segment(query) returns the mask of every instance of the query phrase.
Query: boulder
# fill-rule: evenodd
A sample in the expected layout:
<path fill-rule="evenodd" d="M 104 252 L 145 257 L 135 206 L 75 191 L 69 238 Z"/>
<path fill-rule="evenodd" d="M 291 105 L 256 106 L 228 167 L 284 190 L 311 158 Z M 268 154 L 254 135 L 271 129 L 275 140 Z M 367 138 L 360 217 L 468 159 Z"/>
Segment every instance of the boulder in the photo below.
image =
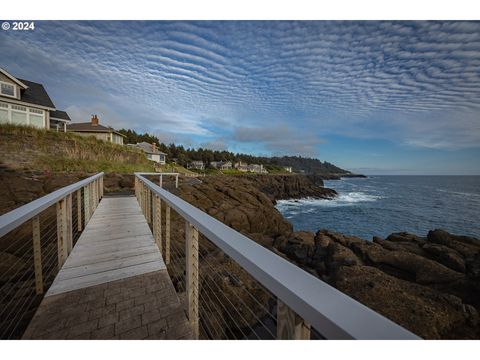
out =
<path fill-rule="evenodd" d="M 462 256 L 456 251 L 446 246 L 433 243 L 425 243 L 422 248 L 424 250 L 436 261 L 456 271 L 464 273 L 466 272 L 466 265 L 464 260 Z"/>
<path fill-rule="evenodd" d="M 420 336 L 426 339 L 478 338 L 479 334 L 478 323 L 479 318 L 477 310 L 470 305 L 462 303 L 461 299 L 452 295 L 447 295 L 433 289 L 400 279 L 387 274 L 376 268 L 369 266 L 343 266 L 338 269 L 334 282 L 336 288 Z"/>
<path fill-rule="evenodd" d="M 446 283 L 458 280 L 465 276 L 437 262 L 406 251 L 390 251 L 378 246 L 363 246 L 361 248 L 367 262 L 394 276 L 422 284 L 431 284 Z M 357 244 L 354 248 L 358 249 L 360 248 Z"/>

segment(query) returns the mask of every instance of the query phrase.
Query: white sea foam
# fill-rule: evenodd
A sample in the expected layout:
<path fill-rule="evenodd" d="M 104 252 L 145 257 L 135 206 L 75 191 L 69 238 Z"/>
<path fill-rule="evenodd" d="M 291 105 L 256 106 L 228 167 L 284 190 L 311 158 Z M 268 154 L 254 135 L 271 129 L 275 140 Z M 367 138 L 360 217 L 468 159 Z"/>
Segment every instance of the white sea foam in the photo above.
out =
<path fill-rule="evenodd" d="M 308 209 L 302 212 L 313 212 L 312 207 L 327 207 L 350 206 L 357 203 L 372 202 L 382 198 L 381 196 L 373 195 L 360 192 L 350 192 L 341 194 L 331 200 L 327 199 L 304 198 L 302 199 L 278 200 L 276 206 L 279 211 L 283 211 L 288 210 L 289 214 L 298 213 L 298 208 L 307 207 Z"/>
<path fill-rule="evenodd" d="M 449 194 L 458 195 L 466 197 L 480 197 L 480 194 L 468 192 L 466 192 L 452 191 L 440 189 L 435 189 L 439 192 L 447 193 Z"/>

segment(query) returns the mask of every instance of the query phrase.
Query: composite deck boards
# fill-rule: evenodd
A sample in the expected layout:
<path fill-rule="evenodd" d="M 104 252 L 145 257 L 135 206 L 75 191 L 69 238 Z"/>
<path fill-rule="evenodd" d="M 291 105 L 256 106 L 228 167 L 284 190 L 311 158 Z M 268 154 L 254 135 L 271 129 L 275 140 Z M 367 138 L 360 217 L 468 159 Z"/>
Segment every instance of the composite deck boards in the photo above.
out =
<path fill-rule="evenodd" d="M 46 295 L 49 296 L 122 279 L 150 272 L 167 269 L 138 203 L 134 196 L 103 198 L 66 261 Z"/>
<path fill-rule="evenodd" d="M 100 203 L 51 286 L 24 334 L 23 339 L 192 339 L 192 333 L 190 325 L 187 319 L 183 303 L 179 300 L 160 253 L 135 197 L 105 197 Z"/>

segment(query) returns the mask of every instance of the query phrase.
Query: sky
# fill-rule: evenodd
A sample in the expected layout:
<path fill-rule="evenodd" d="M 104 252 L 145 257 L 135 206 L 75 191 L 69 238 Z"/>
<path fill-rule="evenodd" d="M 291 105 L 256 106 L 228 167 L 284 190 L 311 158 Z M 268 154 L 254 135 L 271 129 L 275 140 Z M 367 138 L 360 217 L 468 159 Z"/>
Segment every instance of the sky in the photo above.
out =
<path fill-rule="evenodd" d="M 156 134 L 162 142 L 261 155 L 298 155 L 318 158 L 355 172 L 370 174 L 480 174 L 480 22 L 286 21 L 177 22 L 173 21 L 37 21 L 34 31 L 0 31 L 0 66 L 15 76 L 43 84 L 58 109 L 66 110 L 75 122 L 89 121 L 91 114 L 97 114 L 102 124 Z"/>

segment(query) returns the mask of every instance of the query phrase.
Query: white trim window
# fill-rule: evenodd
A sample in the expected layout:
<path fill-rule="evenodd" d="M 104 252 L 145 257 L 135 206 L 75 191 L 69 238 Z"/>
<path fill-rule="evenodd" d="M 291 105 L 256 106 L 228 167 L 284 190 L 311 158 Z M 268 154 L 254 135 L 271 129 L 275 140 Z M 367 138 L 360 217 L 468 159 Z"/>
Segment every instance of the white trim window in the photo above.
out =
<path fill-rule="evenodd" d="M 45 111 L 40 109 L 32 108 L 27 108 L 29 107 L 13 104 L 9 104 L 4 102 L 0 102 L 0 123 L 10 123 L 20 125 L 27 125 L 32 126 L 38 128 L 45 128 Z"/>
<path fill-rule="evenodd" d="M 16 98 L 16 86 L 13 84 L 6 82 L 0 81 L 0 95 Z"/>

